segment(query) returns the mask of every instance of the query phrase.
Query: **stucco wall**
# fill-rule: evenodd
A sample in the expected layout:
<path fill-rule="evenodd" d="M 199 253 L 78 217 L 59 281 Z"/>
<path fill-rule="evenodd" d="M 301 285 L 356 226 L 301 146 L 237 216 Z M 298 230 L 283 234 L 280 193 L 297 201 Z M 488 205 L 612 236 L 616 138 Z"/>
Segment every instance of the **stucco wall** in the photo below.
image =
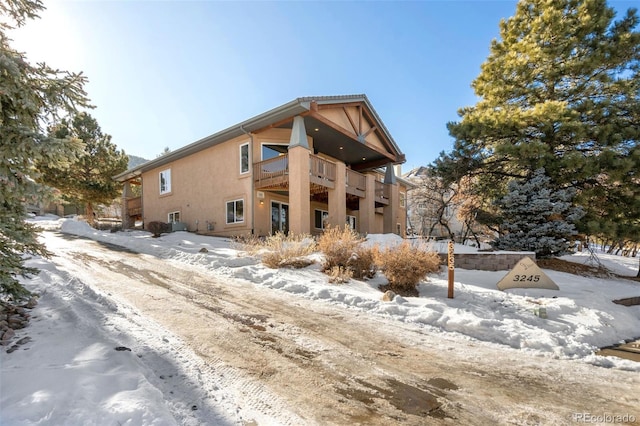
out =
<path fill-rule="evenodd" d="M 168 213 L 180 211 L 180 221 L 186 223 L 189 231 L 207 232 L 209 223 L 214 233 L 220 235 L 233 235 L 251 232 L 251 172 L 240 175 L 240 145 L 249 142 L 247 135 L 225 143 L 209 148 L 198 153 L 175 161 L 167 165 L 152 170 L 143 174 L 144 191 L 143 195 L 144 217 L 145 224 L 154 221 L 168 222 Z M 244 221 L 239 224 L 226 224 L 226 202 L 235 199 L 244 199 Z M 161 195 L 159 189 L 159 172 L 171 169 L 171 193 Z"/>

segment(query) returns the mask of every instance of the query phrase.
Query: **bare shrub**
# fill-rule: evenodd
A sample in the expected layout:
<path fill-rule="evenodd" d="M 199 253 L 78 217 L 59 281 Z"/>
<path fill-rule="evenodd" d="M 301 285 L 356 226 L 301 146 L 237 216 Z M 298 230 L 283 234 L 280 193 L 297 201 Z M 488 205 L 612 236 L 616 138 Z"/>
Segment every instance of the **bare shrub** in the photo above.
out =
<path fill-rule="evenodd" d="M 240 235 L 231 237 L 231 241 L 230 248 L 246 252 L 250 255 L 256 255 L 261 249 L 262 251 L 265 238 L 259 237 L 255 235 Z"/>
<path fill-rule="evenodd" d="M 362 246 L 363 239 L 352 229 L 347 224 L 343 227 L 328 227 L 318 239 L 318 248 L 323 254 L 325 258 L 323 265 L 323 271 L 331 276 L 338 271 L 349 272 L 349 276 L 358 279 L 371 278 L 375 275 L 377 268 L 375 264 L 372 249 L 368 248 Z"/>
<path fill-rule="evenodd" d="M 255 253 L 261 256 L 262 263 L 266 266 L 274 269 L 283 267 L 302 268 L 311 265 L 313 261 L 305 257 L 311 254 L 316 250 L 316 245 L 314 240 L 311 236 L 303 234 L 292 235 L 292 234 L 286 235 L 280 232 L 279 232 L 262 240 L 255 241 Z"/>
<path fill-rule="evenodd" d="M 362 241 L 358 234 L 347 225 L 343 227 L 327 227 L 322 235 L 318 238 L 318 248 L 324 254 L 325 260 L 323 267 L 323 271 L 328 271 L 337 266 L 346 269 L 350 259 L 355 252 Z"/>
<path fill-rule="evenodd" d="M 352 270 L 339 266 L 335 266 L 326 272 L 329 276 L 329 282 L 334 283 L 340 284 L 348 282 L 352 277 Z"/>
<path fill-rule="evenodd" d="M 405 241 L 401 244 L 392 248 L 388 248 L 384 250 L 374 249 L 374 254 L 377 264 L 383 272 L 389 282 L 388 288 L 401 295 L 406 296 L 415 296 L 418 294 L 417 289 L 417 284 L 426 277 L 428 273 L 437 272 L 440 267 L 440 258 L 436 252 L 427 252 L 420 248 L 412 245 Z"/>
<path fill-rule="evenodd" d="M 373 249 L 367 247 L 359 246 L 348 260 L 347 266 L 352 273 L 353 278 L 360 279 L 369 279 L 375 276 L 377 269 L 375 262 Z"/>
<path fill-rule="evenodd" d="M 171 224 L 163 222 L 157 221 L 151 221 L 147 226 L 147 230 L 148 230 L 152 233 L 154 238 L 158 238 L 163 233 L 167 233 L 171 232 Z"/>

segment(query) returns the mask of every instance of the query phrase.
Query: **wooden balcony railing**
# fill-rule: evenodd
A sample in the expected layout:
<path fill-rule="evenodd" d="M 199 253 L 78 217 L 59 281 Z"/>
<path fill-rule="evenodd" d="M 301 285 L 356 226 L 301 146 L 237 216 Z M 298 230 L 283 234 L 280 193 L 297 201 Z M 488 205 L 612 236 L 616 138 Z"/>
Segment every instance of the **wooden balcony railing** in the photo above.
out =
<path fill-rule="evenodd" d="M 346 169 L 346 190 L 348 194 L 355 195 L 359 197 L 365 197 L 366 183 L 366 176 L 350 169 Z"/>
<path fill-rule="evenodd" d="M 259 162 L 253 165 L 253 177 L 255 182 L 256 188 L 264 188 L 288 185 L 288 175 L 289 171 L 288 164 L 288 155 L 282 155 L 277 157 Z"/>
<path fill-rule="evenodd" d="M 390 186 L 376 180 L 375 183 L 375 199 L 376 203 L 388 205 L 390 197 Z"/>
<path fill-rule="evenodd" d="M 126 201 L 126 205 L 127 213 L 130 217 L 133 216 L 138 216 L 142 214 L 142 198 L 140 197 L 134 197 L 132 198 L 127 198 Z"/>
<path fill-rule="evenodd" d="M 336 164 L 315 155 L 310 155 L 310 180 L 311 182 L 325 187 L 334 188 L 334 185 L 336 177 Z"/>

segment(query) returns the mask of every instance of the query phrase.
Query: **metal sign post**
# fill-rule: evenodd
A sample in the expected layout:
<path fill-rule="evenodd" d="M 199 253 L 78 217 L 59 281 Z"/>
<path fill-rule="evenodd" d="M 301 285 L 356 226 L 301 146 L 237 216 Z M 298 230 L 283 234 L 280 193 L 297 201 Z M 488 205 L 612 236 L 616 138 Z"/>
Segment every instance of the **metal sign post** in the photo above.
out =
<path fill-rule="evenodd" d="M 454 242 L 449 240 L 448 247 L 448 298 L 453 299 L 454 297 Z"/>

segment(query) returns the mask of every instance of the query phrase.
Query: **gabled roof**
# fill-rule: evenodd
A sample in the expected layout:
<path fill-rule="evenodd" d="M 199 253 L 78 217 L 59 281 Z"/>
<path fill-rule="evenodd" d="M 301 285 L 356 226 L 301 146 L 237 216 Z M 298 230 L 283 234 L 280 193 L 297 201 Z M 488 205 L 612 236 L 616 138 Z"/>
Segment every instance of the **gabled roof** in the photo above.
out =
<path fill-rule="evenodd" d="M 381 131 L 396 152 L 402 153 L 366 96 L 362 94 L 355 95 L 322 96 L 310 97 L 301 97 L 270 110 L 178 149 L 130 169 L 113 178 L 122 182 L 140 175 L 144 172 L 167 164 L 229 140 L 269 126 L 295 116 L 310 111 L 312 107 L 312 103 L 317 105 L 361 102 L 365 104 L 379 125 Z"/>

